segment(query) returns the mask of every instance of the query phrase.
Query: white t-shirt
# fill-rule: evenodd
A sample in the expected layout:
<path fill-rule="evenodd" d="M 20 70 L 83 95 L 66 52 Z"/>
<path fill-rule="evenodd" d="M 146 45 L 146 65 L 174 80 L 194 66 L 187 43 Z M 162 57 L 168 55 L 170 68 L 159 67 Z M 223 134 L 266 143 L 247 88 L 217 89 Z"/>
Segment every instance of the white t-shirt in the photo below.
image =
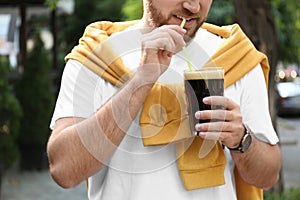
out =
<path fill-rule="evenodd" d="M 210 188 L 187 191 L 183 186 L 176 163 L 176 150 L 174 144 L 145 147 L 142 142 L 138 115 L 108 164 L 96 174 L 89 178 L 88 196 L 90 200 L 180 200 L 236 200 L 233 172 L 234 165 L 229 152 L 225 147 L 224 151 L 227 161 L 224 173 L 225 185 Z M 50 127 L 53 128 L 56 120 L 63 117 L 82 117 L 86 118 L 90 116 L 115 93 L 118 89 L 91 71 L 75 60 L 69 60 L 65 67 L 60 90 Z M 278 138 L 272 126 L 268 108 L 268 98 L 261 66 L 258 66 L 233 85 L 226 89 L 224 95 L 230 98 L 240 105 L 244 123 L 251 127 L 256 137 L 263 141 L 273 144 L 278 143 Z M 140 55 L 140 31 L 129 28 L 126 32 L 113 35 L 110 39 L 112 46 L 116 53 L 122 57 L 123 63 L 133 71 L 138 67 Z M 190 59 L 194 67 L 202 66 L 217 49 L 224 40 L 200 28 L 192 43 L 186 48 Z M 183 71 L 187 66 L 183 51 L 173 56 L 171 64 L 167 71 L 160 77 L 159 82 L 166 83 L 183 82 Z"/>

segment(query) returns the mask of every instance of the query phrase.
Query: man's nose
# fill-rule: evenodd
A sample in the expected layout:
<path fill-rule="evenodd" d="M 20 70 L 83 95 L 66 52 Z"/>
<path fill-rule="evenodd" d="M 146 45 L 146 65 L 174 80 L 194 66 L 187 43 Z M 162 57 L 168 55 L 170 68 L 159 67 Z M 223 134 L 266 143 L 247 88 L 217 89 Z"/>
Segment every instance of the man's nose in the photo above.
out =
<path fill-rule="evenodd" d="M 200 0 L 185 0 L 183 3 L 183 7 L 193 13 L 198 13 L 200 9 Z"/>

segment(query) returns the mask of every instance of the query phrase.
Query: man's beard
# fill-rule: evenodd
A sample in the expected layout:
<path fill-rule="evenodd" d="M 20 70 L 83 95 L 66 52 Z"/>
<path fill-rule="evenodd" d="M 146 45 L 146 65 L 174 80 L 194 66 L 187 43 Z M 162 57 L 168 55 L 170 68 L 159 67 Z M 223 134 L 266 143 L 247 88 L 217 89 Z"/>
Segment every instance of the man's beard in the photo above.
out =
<path fill-rule="evenodd" d="M 170 20 L 173 16 L 171 15 L 166 18 L 163 15 L 157 8 L 153 5 L 152 0 L 149 0 L 148 9 L 148 14 L 149 18 L 148 21 L 152 27 L 159 27 L 164 25 L 168 25 Z M 197 25 L 191 29 L 187 29 L 187 32 L 185 36 L 184 35 L 184 40 L 187 42 L 194 38 L 196 33 L 200 27 L 201 27 L 204 22 L 203 20 L 201 21 L 197 21 Z M 180 13 L 186 16 L 191 16 L 191 17 L 195 16 L 194 14 L 189 11 L 185 9 L 183 9 L 181 10 L 176 12 L 176 13 Z"/>

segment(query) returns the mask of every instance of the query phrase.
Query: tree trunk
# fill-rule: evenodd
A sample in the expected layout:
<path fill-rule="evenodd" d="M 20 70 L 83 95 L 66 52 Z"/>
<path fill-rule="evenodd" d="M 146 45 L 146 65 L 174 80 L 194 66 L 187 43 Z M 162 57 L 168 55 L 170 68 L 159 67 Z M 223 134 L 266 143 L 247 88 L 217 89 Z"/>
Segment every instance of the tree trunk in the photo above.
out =
<path fill-rule="evenodd" d="M 53 57 L 52 62 L 53 70 L 55 70 L 56 71 L 58 67 L 57 65 L 58 65 L 57 47 L 57 31 L 56 14 L 56 10 L 52 10 L 51 12 L 50 19 L 50 23 L 51 31 L 53 36 L 53 40 L 52 55 L 52 59 Z"/>
<path fill-rule="evenodd" d="M 4 172 L 4 168 L 3 164 L 0 163 L 0 200 L 1 200 L 2 194 L 2 180 Z"/>
<path fill-rule="evenodd" d="M 274 77 L 275 77 L 277 63 L 278 61 L 278 51 L 277 36 L 275 28 L 274 15 L 273 17 L 271 2 L 268 0 L 233 0 L 236 16 L 236 22 L 240 25 L 247 35 L 252 41 L 258 50 L 259 50 L 267 55 L 269 60 L 270 66 L 269 83 L 268 87 L 269 95 L 269 102 L 270 112 L 273 124 L 276 130 L 277 128 L 277 122 L 276 107 L 275 103 L 276 99 L 276 93 L 275 89 L 276 85 Z M 278 183 L 274 188 L 274 191 L 278 192 L 282 192 L 283 188 L 283 182 L 281 177 Z"/>
<path fill-rule="evenodd" d="M 20 41 L 20 64 L 21 70 L 24 70 L 26 58 L 27 58 L 27 27 L 26 16 L 27 10 L 26 5 L 25 3 L 21 3 L 19 6 L 21 18 L 20 33 L 19 39 Z"/>

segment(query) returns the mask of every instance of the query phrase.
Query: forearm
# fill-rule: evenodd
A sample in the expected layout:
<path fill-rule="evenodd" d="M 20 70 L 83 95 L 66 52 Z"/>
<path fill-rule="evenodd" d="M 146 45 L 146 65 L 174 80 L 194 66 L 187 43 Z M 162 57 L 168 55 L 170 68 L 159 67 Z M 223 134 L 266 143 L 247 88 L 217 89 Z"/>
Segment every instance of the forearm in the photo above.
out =
<path fill-rule="evenodd" d="M 66 119 L 62 119 L 57 122 L 59 128 L 55 128 L 48 143 L 48 154 L 50 165 L 50 170 L 54 180 L 63 187 L 73 187 L 98 171 L 108 161 L 123 138 L 126 132 L 137 114 L 149 91 L 152 87 L 153 83 L 147 83 L 137 74 L 117 93 L 91 117 L 87 119 L 83 119 L 79 122 L 73 121 L 77 118 L 71 118 L 66 123 Z"/>
<path fill-rule="evenodd" d="M 281 165 L 281 156 L 280 151 L 278 145 L 271 145 L 263 142 L 259 140 L 252 136 L 253 140 L 251 145 L 248 151 L 244 153 L 234 152 L 231 153 L 232 157 L 241 176 L 245 181 L 251 184 L 265 189 L 269 189 L 271 187 L 277 182 Z"/>
<path fill-rule="evenodd" d="M 151 89 L 154 83 L 146 83 L 139 77 L 131 81 L 114 96 L 103 106 L 99 109 L 93 117 L 83 122 L 76 125 L 77 132 L 83 145 L 93 157 L 101 163 L 105 164 L 111 157 L 111 156 L 118 147 L 123 138 L 137 115 L 148 93 Z"/>

